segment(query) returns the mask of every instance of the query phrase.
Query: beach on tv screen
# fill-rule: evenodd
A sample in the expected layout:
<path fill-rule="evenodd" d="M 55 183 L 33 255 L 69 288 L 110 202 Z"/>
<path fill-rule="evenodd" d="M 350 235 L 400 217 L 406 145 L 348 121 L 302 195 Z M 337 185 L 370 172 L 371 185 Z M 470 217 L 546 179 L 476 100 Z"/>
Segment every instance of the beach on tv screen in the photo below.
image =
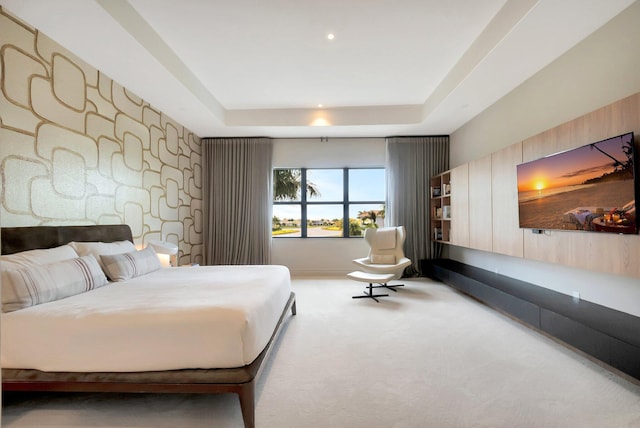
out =
<path fill-rule="evenodd" d="M 521 164 L 517 166 L 518 199 L 520 228 L 526 228 L 548 230 L 575 230 L 629 234 L 638 232 L 635 206 L 636 174 L 634 138 L 633 133 L 629 133 Z"/>

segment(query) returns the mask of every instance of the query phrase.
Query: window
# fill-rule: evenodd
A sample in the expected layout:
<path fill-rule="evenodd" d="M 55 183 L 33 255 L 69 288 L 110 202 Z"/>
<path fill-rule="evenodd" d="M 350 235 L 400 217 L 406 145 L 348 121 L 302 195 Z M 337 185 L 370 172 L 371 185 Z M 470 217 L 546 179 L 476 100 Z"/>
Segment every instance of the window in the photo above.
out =
<path fill-rule="evenodd" d="M 362 236 L 364 229 L 368 227 L 380 227 L 384 225 L 385 198 L 385 172 L 384 168 L 356 169 L 345 168 L 341 169 L 274 168 L 274 191 L 272 237 L 351 237 Z"/>

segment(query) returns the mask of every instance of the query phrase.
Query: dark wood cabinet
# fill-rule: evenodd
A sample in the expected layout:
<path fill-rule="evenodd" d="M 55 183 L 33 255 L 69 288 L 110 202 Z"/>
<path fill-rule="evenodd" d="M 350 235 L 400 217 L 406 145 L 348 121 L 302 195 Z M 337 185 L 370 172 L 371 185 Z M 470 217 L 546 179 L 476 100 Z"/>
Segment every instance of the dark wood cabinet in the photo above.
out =
<path fill-rule="evenodd" d="M 529 283 L 448 259 L 422 261 L 422 271 L 427 272 L 429 276 L 463 292 L 495 309 L 508 314 L 541 331 L 635 378 L 640 379 L 640 317 L 609 308 Z"/>

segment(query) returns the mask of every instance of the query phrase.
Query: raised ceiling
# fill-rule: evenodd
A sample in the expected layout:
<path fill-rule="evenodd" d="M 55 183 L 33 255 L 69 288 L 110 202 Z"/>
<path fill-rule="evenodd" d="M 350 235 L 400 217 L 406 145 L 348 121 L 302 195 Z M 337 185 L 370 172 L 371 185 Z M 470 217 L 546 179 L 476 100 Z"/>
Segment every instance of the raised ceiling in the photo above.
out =
<path fill-rule="evenodd" d="M 394 2 L 383 0 L 63 0 L 0 0 L 0 4 L 8 11 L 33 26 L 200 136 L 343 137 L 373 137 L 393 135 L 450 134 L 635 2 L 631 0 L 410 0 Z"/>

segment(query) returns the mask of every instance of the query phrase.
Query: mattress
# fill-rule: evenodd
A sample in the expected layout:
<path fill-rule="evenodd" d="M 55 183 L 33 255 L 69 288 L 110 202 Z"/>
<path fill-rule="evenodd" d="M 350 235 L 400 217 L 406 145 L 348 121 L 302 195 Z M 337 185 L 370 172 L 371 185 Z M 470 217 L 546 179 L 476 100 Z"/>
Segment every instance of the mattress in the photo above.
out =
<path fill-rule="evenodd" d="M 42 371 L 113 372 L 154 371 L 181 369 L 233 368 L 250 364 L 269 342 L 291 292 L 290 275 L 286 266 L 221 266 L 181 267 L 162 269 L 127 281 L 112 283 L 100 288 L 56 301 L 2 314 L 0 361 L 3 368 L 37 369 Z"/>

